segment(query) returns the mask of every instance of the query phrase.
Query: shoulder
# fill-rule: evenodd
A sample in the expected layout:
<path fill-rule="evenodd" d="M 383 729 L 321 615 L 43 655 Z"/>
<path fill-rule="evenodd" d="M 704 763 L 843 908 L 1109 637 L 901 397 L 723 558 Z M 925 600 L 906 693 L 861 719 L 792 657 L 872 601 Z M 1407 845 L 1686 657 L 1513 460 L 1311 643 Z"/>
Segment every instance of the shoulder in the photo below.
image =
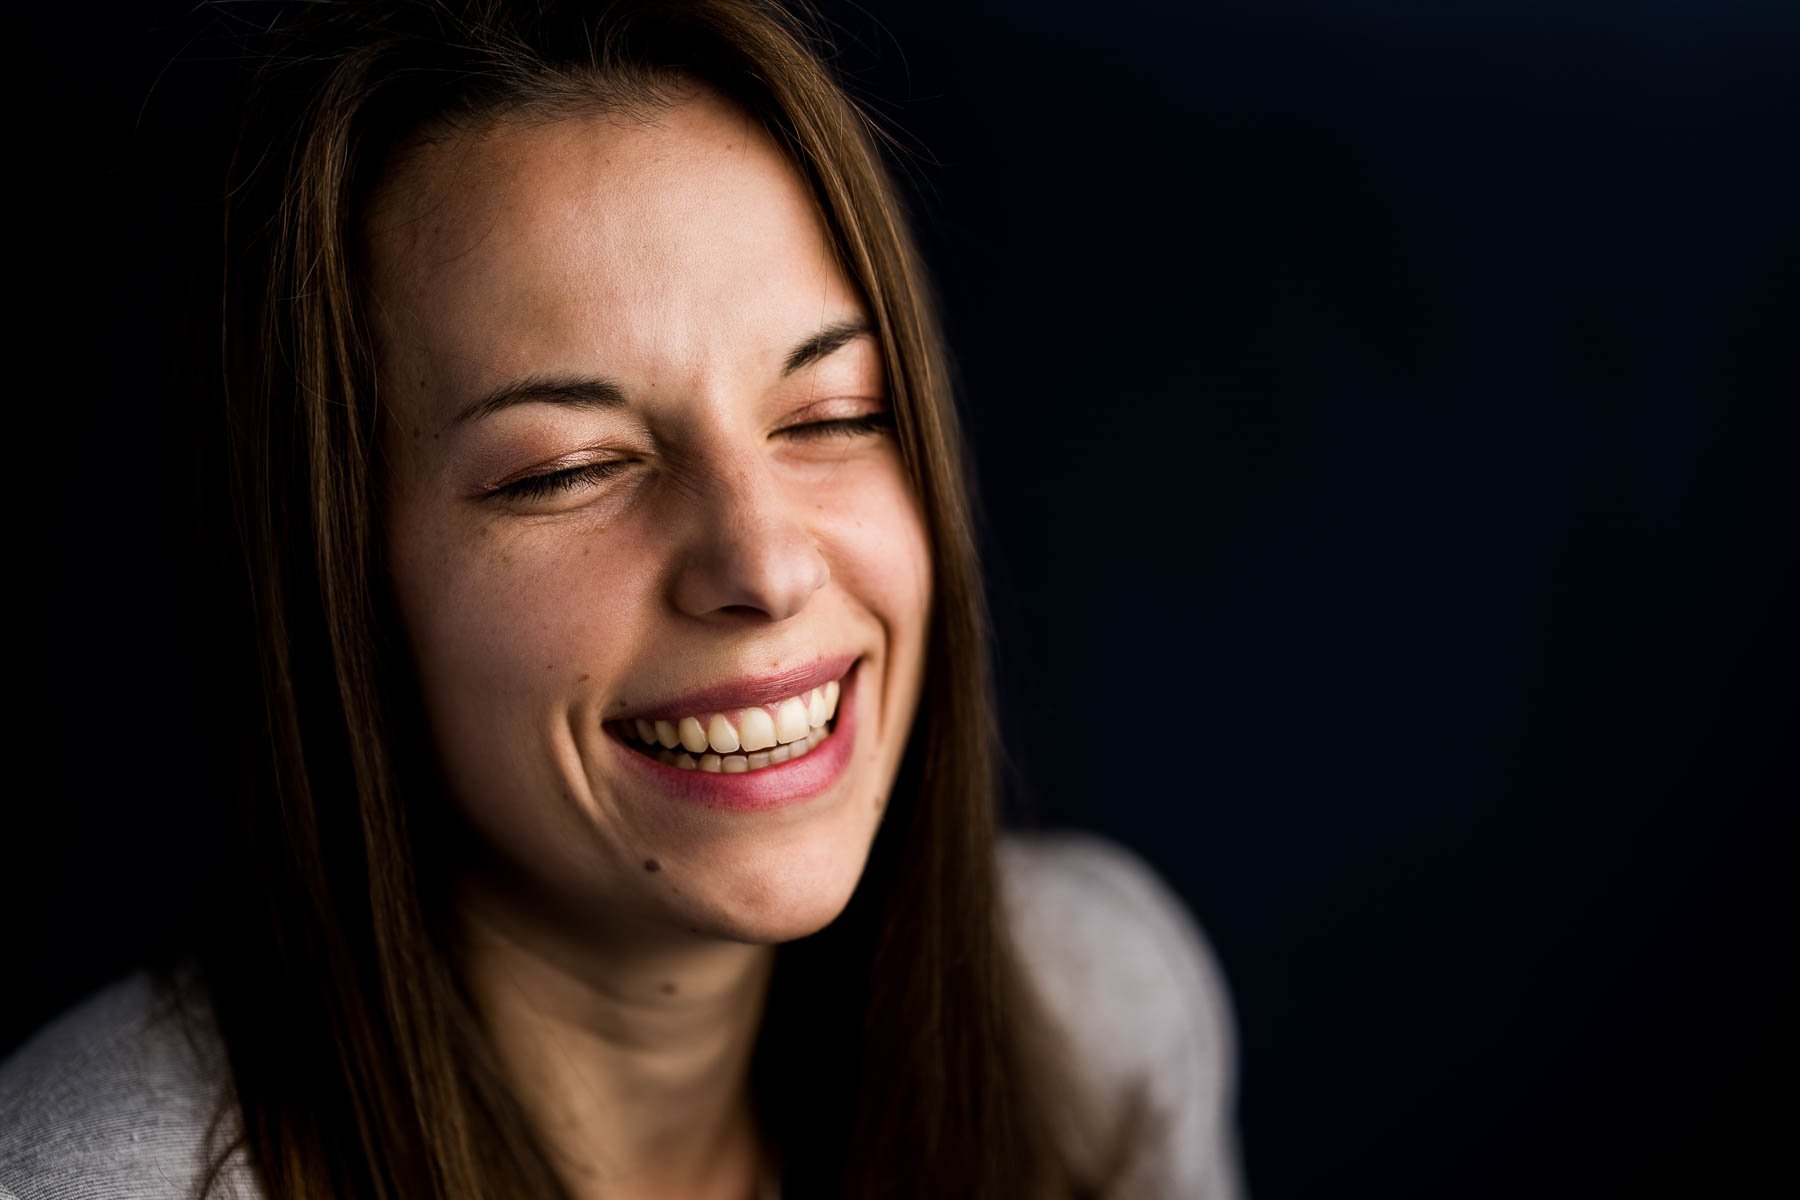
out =
<path fill-rule="evenodd" d="M 1237 1040 L 1230 995 L 1215 953 L 1184 903 L 1141 856 L 1116 842 L 1082 831 L 1004 833 L 998 848 L 1002 894 L 1017 949 L 1046 1006 L 1103 1095 L 1119 1106 L 1138 1104 L 1142 1121 L 1127 1194 L 1153 1196 L 1240 1197 L 1235 1120 Z"/>
<path fill-rule="evenodd" d="M 11 1192 L 21 1200 L 112 1200 L 193 1197 L 206 1171 L 214 1121 L 225 1079 L 224 1059 L 203 1003 L 186 983 L 172 984 L 142 970 L 106 986 L 44 1027 L 0 1064 L 0 1198 Z M 251 1197 L 240 1157 L 214 1194 L 224 1197 Z"/>

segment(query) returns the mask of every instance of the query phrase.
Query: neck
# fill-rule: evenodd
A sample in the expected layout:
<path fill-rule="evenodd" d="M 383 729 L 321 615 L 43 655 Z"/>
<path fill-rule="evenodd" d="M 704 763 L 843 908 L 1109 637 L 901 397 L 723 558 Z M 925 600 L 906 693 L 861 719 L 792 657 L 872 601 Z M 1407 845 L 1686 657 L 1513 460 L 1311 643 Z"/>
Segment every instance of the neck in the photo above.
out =
<path fill-rule="evenodd" d="M 458 902 L 461 966 L 504 1070 L 571 1196 L 746 1200 L 753 1195 L 762 1156 L 748 1093 L 749 1067 L 773 966 L 774 947 L 628 931 L 559 933 L 488 893 L 468 892 Z"/>

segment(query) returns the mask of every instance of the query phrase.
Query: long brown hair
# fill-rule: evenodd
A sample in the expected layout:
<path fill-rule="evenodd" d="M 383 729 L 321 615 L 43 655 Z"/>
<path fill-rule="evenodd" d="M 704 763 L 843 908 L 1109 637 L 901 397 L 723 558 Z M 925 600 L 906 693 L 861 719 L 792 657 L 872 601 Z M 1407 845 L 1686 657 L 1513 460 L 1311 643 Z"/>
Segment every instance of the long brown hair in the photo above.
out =
<path fill-rule="evenodd" d="M 360 210 L 394 152 L 420 137 L 501 115 L 548 120 L 582 110 L 655 106 L 678 80 L 700 80 L 732 96 L 765 124 L 809 183 L 845 271 L 866 297 L 884 356 L 899 441 L 932 536 L 935 585 L 925 691 L 887 812 L 857 891 L 842 916 L 817 935 L 781 946 L 750 1078 L 759 1123 L 780 1161 L 786 1198 L 855 1196 L 1065 1197 L 1083 1192 L 1070 1145 L 1088 1129 L 1005 927 L 996 880 L 996 736 L 969 474 L 933 301 L 873 124 L 830 75 L 813 34 L 775 0 L 599 3 L 503 0 L 362 0 L 307 4 L 267 34 L 229 179 L 222 345 L 230 498 L 248 603 L 239 633 L 253 651 L 232 687 L 264 701 L 229 711 L 246 838 L 243 887 L 254 889 L 205 952 L 205 976 L 234 1079 L 220 1118 L 236 1103 L 244 1146 L 271 1197 L 557 1196 L 562 1190 L 494 1060 L 444 940 L 442 798 L 382 566 L 378 394 L 361 274 Z"/>

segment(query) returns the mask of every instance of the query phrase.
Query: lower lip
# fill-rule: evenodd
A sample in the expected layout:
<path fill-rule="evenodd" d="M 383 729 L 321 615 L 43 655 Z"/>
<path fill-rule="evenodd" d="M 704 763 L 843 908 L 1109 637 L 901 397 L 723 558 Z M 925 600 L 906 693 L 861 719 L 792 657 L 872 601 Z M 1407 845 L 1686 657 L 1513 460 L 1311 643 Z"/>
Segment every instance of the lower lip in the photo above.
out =
<path fill-rule="evenodd" d="M 620 743 L 622 755 L 630 768 L 658 789 L 682 801 L 703 807 L 742 812 L 762 812 L 793 807 L 824 793 L 844 774 L 852 753 L 858 713 L 856 680 L 860 670 L 860 660 L 840 681 L 840 698 L 831 736 L 801 758 L 743 773 L 725 774 L 670 766 Z"/>

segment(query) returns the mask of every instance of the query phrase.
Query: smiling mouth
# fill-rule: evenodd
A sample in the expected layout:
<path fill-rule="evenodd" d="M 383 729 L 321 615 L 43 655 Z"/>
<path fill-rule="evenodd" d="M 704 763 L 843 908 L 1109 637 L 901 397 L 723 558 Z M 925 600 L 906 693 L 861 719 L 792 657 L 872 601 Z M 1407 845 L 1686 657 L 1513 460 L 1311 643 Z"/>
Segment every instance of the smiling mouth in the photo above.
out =
<path fill-rule="evenodd" d="M 621 736 L 621 740 L 633 751 L 666 765 L 688 770 L 727 774 L 750 773 L 802 757 L 830 738 L 835 721 L 829 721 L 825 726 L 792 743 L 780 744 L 761 751 L 724 753 L 708 750 L 697 753 L 687 751 L 684 746 L 673 750 L 659 744 L 645 745 L 634 736 Z"/>
<path fill-rule="evenodd" d="M 828 739 L 834 731 L 841 688 L 836 680 L 771 704 L 687 716 L 674 720 L 623 719 L 606 723 L 610 732 L 631 750 L 679 769 L 731 774 L 754 772 L 804 756 Z"/>

